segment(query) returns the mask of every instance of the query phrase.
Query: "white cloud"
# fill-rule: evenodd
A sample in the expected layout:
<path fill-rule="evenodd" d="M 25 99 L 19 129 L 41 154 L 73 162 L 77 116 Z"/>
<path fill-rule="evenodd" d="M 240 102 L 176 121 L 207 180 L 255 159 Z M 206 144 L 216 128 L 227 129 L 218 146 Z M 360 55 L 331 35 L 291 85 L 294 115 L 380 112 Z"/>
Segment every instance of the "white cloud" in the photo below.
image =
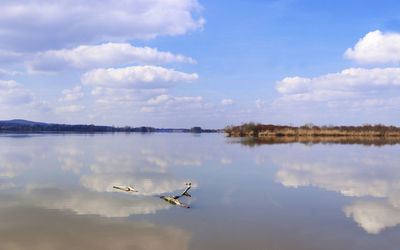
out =
<path fill-rule="evenodd" d="M 109 88 L 146 89 L 168 88 L 177 83 L 184 82 L 192 82 L 198 79 L 198 75 L 194 73 L 193 74 L 189 74 L 157 66 L 131 66 L 133 67 L 117 68 L 110 68 L 106 69 L 102 68 L 93 70 L 86 73 L 82 76 L 81 80 L 85 85 L 105 87 Z"/>
<path fill-rule="evenodd" d="M 221 104 L 224 105 L 229 105 L 233 104 L 233 103 L 232 99 L 223 99 L 222 101 L 221 99 Z"/>
<path fill-rule="evenodd" d="M 166 102 L 167 101 L 171 98 L 169 95 L 160 95 L 154 98 L 149 99 L 147 102 L 147 104 L 151 105 L 155 105 Z"/>
<path fill-rule="evenodd" d="M 159 88 L 161 89 L 129 89 L 113 88 L 95 87 L 90 93 L 98 98 L 96 102 L 100 104 L 113 105 L 122 105 L 127 106 L 141 102 L 145 102 L 147 99 L 167 92 L 167 89 Z"/>
<path fill-rule="evenodd" d="M 58 49 L 83 44 L 97 43 L 104 41 L 123 41 L 135 39 L 150 39 L 162 35 L 181 35 L 191 31 L 201 29 L 205 22 L 203 18 L 193 16 L 201 7 L 196 0 L 176 0 L 172 1 L 158 0 L 131 0 L 121 1 L 109 0 L 99 1 L 83 0 L 79 1 L 61 0 L 56 2 L 44 0 L 32 1 L 28 0 L 14 1 L 6 0 L 0 2 L 0 33 L 2 38 L 0 42 L 0 48 L 17 51 Z"/>
<path fill-rule="evenodd" d="M 74 69 L 89 69 L 99 67 L 105 67 L 131 64 L 135 63 L 154 64 L 177 62 L 195 63 L 194 59 L 180 55 L 175 55 L 169 52 L 163 52 L 159 51 L 155 48 L 145 47 L 136 47 L 126 43 L 105 43 L 105 44 L 89 46 L 81 46 L 71 49 L 52 50 L 38 53 L 31 62 L 28 61 L 28 65 L 31 71 L 58 71 L 71 68 Z"/>
<path fill-rule="evenodd" d="M 141 107 L 140 111 L 143 112 L 153 112 L 154 111 L 154 107 Z"/>
<path fill-rule="evenodd" d="M 2 64 L 6 64 L 6 65 L 14 63 L 19 62 L 24 59 L 24 54 L 22 53 L 15 52 L 7 50 L 1 50 L 0 48 L 0 63 Z"/>
<path fill-rule="evenodd" d="M 173 101 L 171 102 L 201 102 L 203 100 L 202 96 L 198 96 L 196 97 L 173 97 Z"/>
<path fill-rule="evenodd" d="M 63 113 L 67 112 L 68 113 L 77 112 L 83 110 L 85 107 L 81 105 L 70 105 L 68 106 L 61 106 L 56 108 L 56 113 Z"/>
<path fill-rule="evenodd" d="M 75 101 L 81 99 L 84 95 L 81 91 L 81 86 L 77 86 L 70 90 L 68 89 L 64 89 L 62 92 L 62 93 L 64 96 L 64 97 L 59 99 L 59 101 L 64 102 L 68 102 Z"/>
<path fill-rule="evenodd" d="M 293 99 L 312 100 L 326 100 L 326 98 L 341 97 L 348 97 L 355 92 L 371 90 L 378 88 L 394 86 L 400 86 L 400 68 L 375 68 L 371 69 L 359 68 L 349 68 L 338 73 L 328 74 L 313 78 L 288 77 L 276 83 L 278 92 L 288 96 L 292 96 Z"/>
<path fill-rule="evenodd" d="M 394 121 L 388 118 L 399 110 L 394 106 L 399 103 L 398 98 L 400 94 L 400 68 L 396 67 L 388 68 L 349 68 L 337 73 L 327 74 L 311 78 L 297 77 L 287 77 L 276 83 L 276 90 L 282 95 L 274 100 L 271 104 L 271 109 L 276 115 L 277 119 L 284 121 L 286 123 L 296 121 L 301 123 L 312 121 L 318 123 L 335 123 L 339 119 L 348 123 L 391 123 Z"/>
<path fill-rule="evenodd" d="M 20 72 L 5 70 L 7 69 L 0 68 L 0 78 L 4 77 L 5 76 L 13 76 L 19 74 L 20 74 Z"/>
<path fill-rule="evenodd" d="M 292 77 L 288 77 L 276 83 L 276 90 L 283 95 L 275 100 L 271 107 L 285 117 L 290 112 L 291 118 L 300 121 L 305 119 L 317 121 L 322 118 L 326 121 L 334 122 L 338 118 L 354 122 L 383 122 L 382 118 L 375 116 L 376 120 L 371 121 L 371 113 L 376 113 L 379 111 L 391 112 L 396 110 L 394 104 L 399 102 L 395 100 L 400 91 L 400 68 L 374 68 L 370 69 L 360 68 L 350 68 L 337 73 L 328 74 L 312 78 Z M 382 112 L 377 113 L 383 117 L 388 117 L 386 113 Z M 355 113 L 359 116 L 350 115 Z M 380 105 L 370 105 L 374 103 Z"/>
<path fill-rule="evenodd" d="M 0 103 L 4 105 L 15 105 L 28 104 L 33 102 L 34 96 L 31 91 L 28 90 L 23 88 L 22 85 L 12 80 L 6 81 L 4 81 L 0 80 Z"/>
<path fill-rule="evenodd" d="M 192 97 L 176 97 L 164 94 L 155 97 L 148 100 L 143 104 L 147 105 L 141 108 L 141 112 L 166 112 L 164 111 L 172 112 L 175 110 L 180 109 L 182 112 L 182 109 L 192 109 L 190 110 L 201 108 L 203 107 L 202 100 L 203 100 L 202 96 Z"/>
<path fill-rule="evenodd" d="M 255 104 L 257 108 L 262 108 L 264 106 L 265 102 L 261 99 L 256 99 Z"/>
<path fill-rule="evenodd" d="M 168 105 L 176 103 L 189 102 L 201 102 L 203 98 L 201 96 L 193 97 L 175 97 L 168 95 L 160 95 L 156 97 L 149 99 L 147 102 L 148 105 L 155 105 L 166 104 Z"/>
<path fill-rule="evenodd" d="M 398 64 L 400 61 L 400 33 L 387 33 L 383 34 L 381 31 L 377 30 L 367 34 L 357 42 L 353 49 L 349 47 L 344 54 L 345 58 L 351 59 L 360 64 Z"/>

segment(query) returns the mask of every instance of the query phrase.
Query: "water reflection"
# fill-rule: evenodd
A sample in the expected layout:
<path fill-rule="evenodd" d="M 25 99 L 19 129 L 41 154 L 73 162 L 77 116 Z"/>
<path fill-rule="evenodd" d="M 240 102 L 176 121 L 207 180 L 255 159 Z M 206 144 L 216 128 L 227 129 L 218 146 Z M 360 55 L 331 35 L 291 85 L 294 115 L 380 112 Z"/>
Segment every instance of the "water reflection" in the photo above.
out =
<path fill-rule="evenodd" d="M 55 148 L 56 153 L 59 155 L 58 160 L 59 161 L 61 165 L 61 169 L 65 171 L 70 171 L 76 174 L 79 174 L 84 165 L 82 161 L 83 154 L 78 148 L 73 146 L 61 147 L 59 147 L 59 146 Z"/>
<path fill-rule="evenodd" d="M 181 166 L 201 166 L 201 161 L 192 154 L 177 160 L 155 153 L 151 150 L 143 150 L 143 144 L 123 143 L 137 147 L 109 147 L 110 138 L 96 137 L 95 142 L 85 143 L 89 138 L 85 136 L 66 136 L 53 135 L 45 136 L 23 137 L 24 142 L 11 137 L 2 137 L 7 147 L 0 147 L 0 197 L 2 201 L 0 205 L 0 249 L 175 249 L 188 249 L 192 238 L 192 234 L 176 226 L 160 226 L 153 223 L 132 221 L 127 218 L 134 215 L 148 215 L 168 210 L 172 207 L 155 195 L 174 192 L 180 189 L 187 177 L 183 175 L 177 176 L 170 171 L 170 167 Z M 115 192 L 111 186 L 122 183 L 133 184 L 142 191 L 138 196 Z"/>
<path fill-rule="evenodd" d="M 133 144 L 138 148 L 133 148 L 107 147 L 108 141 L 99 136 L 97 145 L 80 143 L 85 137 L 72 138 L 66 137 L 59 140 L 55 137 L 32 137 L 36 140 L 49 140 L 49 143 L 40 143 L 38 147 L 33 147 L 36 143 L 32 141 L 28 144 L 16 146 L 11 145 L 0 148 L 0 190 L 18 187 L 13 181 L 17 176 L 22 175 L 34 166 L 36 171 L 44 172 L 49 171 L 54 172 L 57 165 L 62 172 L 70 172 L 77 175 L 79 186 L 54 185 L 57 181 L 65 179 L 57 174 L 49 179 L 42 179 L 39 184 L 19 183 L 20 188 L 15 191 L 22 203 L 50 209 L 68 210 L 80 215 L 91 214 L 106 217 L 125 217 L 135 214 L 151 214 L 161 210 L 169 209 L 171 207 L 155 196 L 174 192 L 182 188 L 182 184 L 189 178 L 178 177 L 169 171 L 170 166 L 200 166 L 201 162 L 195 154 L 189 154 L 181 159 L 175 160 L 167 154 L 162 157 L 156 151 L 143 149 L 142 145 Z M 141 193 L 133 193 L 135 197 L 119 194 L 113 187 L 121 184 L 134 185 Z M 41 156 L 37 151 L 47 152 Z"/>
<path fill-rule="evenodd" d="M 23 173 L 27 169 L 28 169 L 32 166 L 32 162 L 34 157 L 34 153 L 30 151 L 26 152 L 21 152 L 21 150 L 17 148 L 9 147 L 0 147 L 0 178 L 12 178 L 17 176 Z"/>
<path fill-rule="evenodd" d="M 82 175 L 80 178 L 80 182 L 82 186 L 88 189 L 98 192 L 117 192 L 112 186 L 118 186 L 122 184 L 133 185 L 136 189 L 140 191 L 139 193 L 133 193 L 139 195 L 157 195 L 165 193 L 170 193 L 180 189 L 185 180 L 183 178 L 179 178 L 167 173 L 168 174 L 151 173 L 153 174 L 145 173 L 127 173 L 113 174 L 98 174 Z"/>
<path fill-rule="evenodd" d="M 58 210 L 51 210 L 28 206 L 15 205 L 17 206 L 0 206 L 0 249 L 30 249 L 34 250 L 67 249 L 114 249 L 118 250 L 127 249 L 178 249 L 183 250 L 188 249 L 193 237 L 191 233 L 185 231 L 177 227 L 156 225 L 145 221 L 139 222 L 109 219 L 104 219 L 99 217 L 76 215 Z"/>
<path fill-rule="evenodd" d="M 162 150 L 158 151 L 148 150 L 141 150 L 142 154 L 148 162 L 163 168 L 171 165 L 178 166 L 202 166 L 202 161 L 200 155 L 193 152 L 188 153 L 188 152 L 183 153 L 178 151 L 168 151 Z"/>
<path fill-rule="evenodd" d="M 395 202 L 394 204 L 390 199 L 385 201 L 373 200 L 359 200 L 353 203 L 352 205 L 346 206 L 343 209 L 347 217 L 353 217 L 354 221 L 366 231 L 372 234 L 378 234 L 386 228 L 390 227 L 394 227 L 400 224 L 400 206 Z"/>
<path fill-rule="evenodd" d="M 287 187 L 312 186 L 338 192 L 345 196 L 354 197 L 359 197 L 350 205 L 344 206 L 343 210 L 347 217 L 352 217 L 367 233 L 378 234 L 385 228 L 395 226 L 400 223 L 400 201 L 398 194 L 400 194 L 400 159 L 394 148 L 388 148 L 374 149 L 362 147 L 355 148 L 331 147 L 322 146 L 311 149 L 297 147 L 289 152 L 284 152 L 280 155 L 272 155 L 272 161 L 281 168 L 275 173 L 275 180 Z"/>
<path fill-rule="evenodd" d="M 16 187 L 16 184 L 10 181 L 5 180 L 1 180 L 0 178 L 0 191 L 3 190 L 5 190 Z"/>
<path fill-rule="evenodd" d="M 396 138 L 372 137 L 352 137 L 326 136 L 322 137 L 314 136 L 306 137 L 308 136 L 298 137 L 293 136 L 291 137 L 283 136 L 281 137 L 269 137 L 257 139 L 249 138 L 236 138 L 227 140 L 227 143 L 232 144 L 237 144 L 237 143 L 251 147 L 264 145 L 283 144 L 301 143 L 306 145 L 325 144 L 358 145 L 370 146 L 374 146 L 395 145 L 400 143 L 400 139 Z"/>
<path fill-rule="evenodd" d="M 130 135 L 118 134 L 103 135 L 49 135 L 16 139 L 11 137 L 1 138 L 7 146 L 0 149 L 0 200 L 0 249 L 63 249 L 65 243 L 68 248 L 99 249 L 170 249 L 308 249 L 395 249 L 400 243 L 396 234 L 400 229 L 400 201 L 397 195 L 400 191 L 399 146 L 367 147 L 360 145 L 319 144 L 308 147 L 301 144 L 279 144 L 263 147 L 242 147 L 239 143 L 227 144 L 224 135 L 208 135 L 196 137 L 185 134 Z M 186 205 L 193 205 L 193 209 L 176 208 L 159 197 L 172 197 Z M 188 180 L 193 181 L 193 195 L 196 199 L 179 196 Z M 129 193 L 114 189 L 113 185 L 122 186 L 130 185 L 139 191 Z"/>
<path fill-rule="evenodd" d="M 23 192 L 19 195 L 21 203 L 51 209 L 66 210 L 83 215 L 87 214 L 98 215 L 105 217 L 126 217 L 135 214 L 149 214 L 154 213 L 160 210 L 169 209 L 169 206 L 161 202 L 154 197 L 140 196 L 134 198 L 129 196 L 123 195 L 104 194 L 80 188 L 70 189 L 72 188 L 64 188 L 54 185 L 28 185 Z"/>

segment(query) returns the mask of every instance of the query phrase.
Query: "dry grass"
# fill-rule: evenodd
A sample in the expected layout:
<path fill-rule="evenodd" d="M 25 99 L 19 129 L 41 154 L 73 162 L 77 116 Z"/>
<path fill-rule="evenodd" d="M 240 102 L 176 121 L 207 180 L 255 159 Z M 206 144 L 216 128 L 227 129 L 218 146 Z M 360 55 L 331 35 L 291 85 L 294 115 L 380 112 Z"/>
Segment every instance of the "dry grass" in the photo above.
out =
<path fill-rule="evenodd" d="M 400 128 L 392 126 L 386 126 L 378 124 L 373 126 L 372 125 L 354 126 L 329 126 L 331 127 L 324 126 L 320 127 L 312 125 L 305 125 L 300 127 L 286 126 L 266 125 L 249 123 L 238 126 L 228 126 L 225 130 L 229 137 L 253 137 L 264 138 L 285 137 L 289 138 L 293 137 L 297 140 L 301 140 L 301 138 L 307 138 L 308 141 L 311 138 L 319 138 L 322 140 L 327 138 L 330 140 L 341 137 L 346 138 L 400 138 Z"/>

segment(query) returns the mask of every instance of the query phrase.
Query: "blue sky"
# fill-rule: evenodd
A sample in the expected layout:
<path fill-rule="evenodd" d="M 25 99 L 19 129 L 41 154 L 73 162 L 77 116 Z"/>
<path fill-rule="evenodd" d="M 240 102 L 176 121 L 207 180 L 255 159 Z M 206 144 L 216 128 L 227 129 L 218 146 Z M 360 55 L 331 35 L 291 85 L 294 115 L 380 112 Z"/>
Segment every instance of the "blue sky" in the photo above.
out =
<path fill-rule="evenodd" d="M 250 121 L 266 123 L 299 125 L 309 122 L 317 124 L 348 124 L 379 123 L 400 125 L 400 67 L 400 3 L 396 1 L 357 1 L 253 0 L 243 1 L 179 0 L 83 1 L 5 0 L 0 3 L 0 119 L 20 118 L 48 122 L 99 124 L 123 126 L 189 127 L 197 125 L 213 128 Z"/>

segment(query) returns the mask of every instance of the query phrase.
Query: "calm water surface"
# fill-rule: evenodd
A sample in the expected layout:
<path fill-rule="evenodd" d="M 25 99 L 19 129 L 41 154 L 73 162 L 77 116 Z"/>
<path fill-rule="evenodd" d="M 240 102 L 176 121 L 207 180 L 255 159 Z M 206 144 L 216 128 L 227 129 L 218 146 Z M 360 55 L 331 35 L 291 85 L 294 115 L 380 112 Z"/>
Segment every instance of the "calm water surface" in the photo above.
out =
<path fill-rule="evenodd" d="M 400 149 L 398 145 L 376 146 L 320 144 L 310 146 L 297 143 L 253 146 L 246 146 L 221 134 L 166 134 L 18 135 L 2 134 L 0 138 L 0 249 L 206 249 L 400 249 Z M 186 181 L 192 181 L 191 197 L 182 197 L 181 201 L 190 205 L 190 209 L 174 206 L 160 199 L 159 195 L 178 195 L 184 190 Z M 113 189 L 113 185 L 133 185 L 140 193 L 130 194 Z"/>

